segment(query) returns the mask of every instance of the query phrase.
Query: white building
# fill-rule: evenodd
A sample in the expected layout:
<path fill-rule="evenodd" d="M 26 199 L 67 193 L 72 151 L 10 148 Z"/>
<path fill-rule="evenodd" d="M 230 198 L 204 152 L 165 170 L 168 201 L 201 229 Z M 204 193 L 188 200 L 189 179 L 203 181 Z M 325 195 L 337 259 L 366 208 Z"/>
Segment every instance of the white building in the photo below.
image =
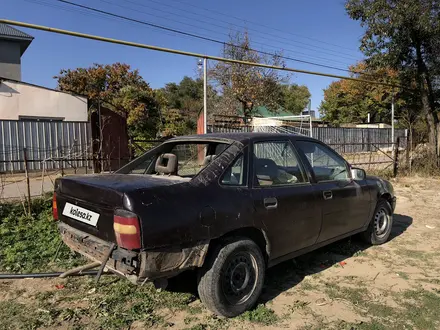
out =
<path fill-rule="evenodd" d="M 88 121 L 88 106 L 86 97 L 60 91 L 0 77 L 0 120 L 39 120 L 62 121 L 75 121 L 84 122 Z"/>
<path fill-rule="evenodd" d="M 34 38 L 23 32 L 8 25 L 0 23 L 0 120 L 8 120 L 67 121 L 86 122 L 88 119 L 87 104 L 87 98 L 81 96 L 27 83 L 21 81 L 21 59 L 27 49 L 31 44 Z"/>

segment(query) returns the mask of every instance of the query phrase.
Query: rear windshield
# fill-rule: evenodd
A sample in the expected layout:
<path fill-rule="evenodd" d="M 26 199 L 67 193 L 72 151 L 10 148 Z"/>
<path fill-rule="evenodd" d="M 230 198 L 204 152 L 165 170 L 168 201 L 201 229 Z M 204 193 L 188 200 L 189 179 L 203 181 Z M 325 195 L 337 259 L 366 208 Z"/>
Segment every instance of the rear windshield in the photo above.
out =
<path fill-rule="evenodd" d="M 220 155 L 223 151 L 229 147 L 229 144 L 220 142 L 190 141 L 174 142 L 165 143 L 156 148 L 152 149 L 117 171 L 117 173 L 126 174 L 164 175 L 169 176 L 175 176 L 183 178 L 193 178 L 213 160 Z"/>

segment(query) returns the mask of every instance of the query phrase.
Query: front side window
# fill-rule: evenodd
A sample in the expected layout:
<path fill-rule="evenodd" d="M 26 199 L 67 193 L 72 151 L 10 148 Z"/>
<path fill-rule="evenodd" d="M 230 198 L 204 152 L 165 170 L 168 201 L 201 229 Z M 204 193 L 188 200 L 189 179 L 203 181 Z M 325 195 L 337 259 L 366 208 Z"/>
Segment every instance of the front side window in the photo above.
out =
<path fill-rule="evenodd" d="M 312 168 L 318 182 L 323 181 L 346 180 L 349 178 L 349 174 L 345 160 L 330 149 L 318 143 L 310 141 L 297 141 L 296 144 L 299 149 L 304 153 Z"/>
<path fill-rule="evenodd" d="M 292 146 L 290 141 L 279 141 L 275 142 L 262 142 L 254 143 L 254 160 L 254 165 L 255 181 L 257 186 L 267 186 L 290 185 L 307 182 L 307 181 L 304 171 Z"/>

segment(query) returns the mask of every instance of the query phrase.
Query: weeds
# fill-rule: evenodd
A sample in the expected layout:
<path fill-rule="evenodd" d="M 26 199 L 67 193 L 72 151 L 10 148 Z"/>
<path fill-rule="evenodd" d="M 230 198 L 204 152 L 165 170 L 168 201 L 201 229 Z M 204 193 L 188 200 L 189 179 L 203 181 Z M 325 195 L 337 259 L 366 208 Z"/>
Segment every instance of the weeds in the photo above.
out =
<path fill-rule="evenodd" d="M 204 330 L 208 329 L 208 325 L 206 324 L 200 323 L 198 324 L 193 326 L 189 328 L 183 329 L 186 330 Z"/>
<path fill-rule="evenodd" d="M 397 275 L 401 278 L 405 280 L 408 280 L 409 278 L 408 274 L 404 272 L 397 272 Z"/>
<path fill-rule="evenodd" d="M 25 216 L 22 209 L 16 204 L 0 204 L 0 271 L 17 272 L 49 271 L 52 268 L 63 268 L 77 266 L 85 261 L 80 256 L 74 253 L 66 246 L 62 242 L 55 223 L 52 218 L 50 199 L 37 199 L 32 202 L 32 216 Z"/>
<path fill-rule="evenodd" d="M 248 311 L 239 316 L 240 319 L 255 323 L 259 323 L 265 325 L 273 325 L 279 320 L 277 316 L 274 312 L 274 311 L 268 308 L 263 304 L 259 304 L 254 310 Z"/>

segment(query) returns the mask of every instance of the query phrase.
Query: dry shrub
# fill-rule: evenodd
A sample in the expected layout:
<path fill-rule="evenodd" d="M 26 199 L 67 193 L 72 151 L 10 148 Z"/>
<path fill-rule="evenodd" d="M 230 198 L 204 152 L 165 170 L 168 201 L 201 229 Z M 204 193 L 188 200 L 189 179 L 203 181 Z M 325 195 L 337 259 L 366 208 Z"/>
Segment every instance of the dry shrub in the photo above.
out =
<path fill-rule="evenodd" d="M 439 176 L 440 174 L 439 160 L 435 153 L 427 144 L 418 144 L 414 149 L 411 155 L 411 167 L 404 170 L 411 174 L 417 174 L 423 176 Z"/>

